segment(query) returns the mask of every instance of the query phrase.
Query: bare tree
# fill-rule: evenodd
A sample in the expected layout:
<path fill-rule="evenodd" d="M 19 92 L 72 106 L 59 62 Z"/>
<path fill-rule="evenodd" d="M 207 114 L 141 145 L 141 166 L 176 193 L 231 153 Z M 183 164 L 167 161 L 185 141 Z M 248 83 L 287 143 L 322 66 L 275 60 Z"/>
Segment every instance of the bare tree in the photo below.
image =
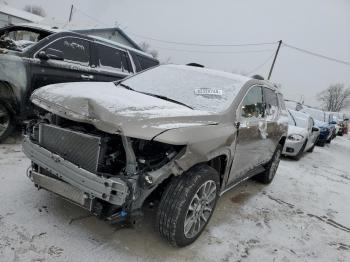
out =
<path fill-rule="evenodd" d="M 142 50 L 147 53 L 151 54 L 153 58 L 158 59 L 159 54 L 157 50 L 151 48 L 150 44 L 149 44 L 146 42 L 142 42 L 139 44 Z"/>
<path fill-rule="evenodd" d="M 24 11 L 26 11 L 36 15 L 44 17 L 46 16 L 46 12 L 45 11 L 41 6 L 35 5 L 27 5 L 24 7 Z"/>
<path fill-rule="evenodd" d="M 323 104 L 324 110 L 328 111 L 337 112 L 349 106 L 350 106 L 350 88 L 345 88 L 344 84 L 341 84 L 337 83 L 339 84 L 334 84 L 329 87 L 325 90 L 318 94 L 318 98 Z"/>

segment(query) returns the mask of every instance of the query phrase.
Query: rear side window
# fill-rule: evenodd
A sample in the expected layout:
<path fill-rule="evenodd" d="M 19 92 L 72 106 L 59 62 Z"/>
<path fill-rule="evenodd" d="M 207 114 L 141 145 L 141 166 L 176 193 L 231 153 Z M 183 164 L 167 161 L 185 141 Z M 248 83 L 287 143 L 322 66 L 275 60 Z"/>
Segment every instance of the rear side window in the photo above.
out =
<path fill-rule="evenodd" d="M 245 118 L 257 118 L 262 117 L 264 116 L 264 112 L 263 97 L 262 88 L 259 86 L 255 86 L 250 89 L 246 95 L 243 100 L 241 111 L 241 116 Z"/>
<path fill-rule="evenodd" d="M 277 94 L 272 90 L 268 88 L 263 88 L 264 90 L 265 96 L 265 100 L 266 114 L 269 121 L 269 118 L 272 119 L 277 116 L 278 112 L 278 101 Z"/>
<path fill-rule="evenodd" d="M 142 69 L 143 70 L 147 69 L 151 67 L 153 67 L 159 64 L 157 63 L 159 62 L 152 60 L 154 59 L 150 59 L 150 58 L 139 55 L 137 55 L 140 65 Z"/>
<path fill-rule="evenodd" d="M 125 51 L 115 48 L 99 44 L 96 44 L 97 54 L 98 66 L 102 69 L 108 71 L 119 71 L 132 72 L 132 70 L 128 55 Z"/>
<path fill-rule="evenodd" d="M 113 70 L 113 71 L 117 70 L 121 71 L 122 69 L 122 51 L 114 48 L 98 44 L 96 44 L 97 51 L 98 55 L 98 65 L 102 68 L 106 70 Z"/>
<path fill-rule="evenodd" d="M 64 57 L 64 61 L 75 63 L 87 66 L 89 65 L 90 57 L 90 46 L 89 42 L 83 39 L 70 37 L 60 39 L 52 43 L 48 46 L 45 49 L 45 50 L 49 48 L 57 50 L 63 52 Z"/>

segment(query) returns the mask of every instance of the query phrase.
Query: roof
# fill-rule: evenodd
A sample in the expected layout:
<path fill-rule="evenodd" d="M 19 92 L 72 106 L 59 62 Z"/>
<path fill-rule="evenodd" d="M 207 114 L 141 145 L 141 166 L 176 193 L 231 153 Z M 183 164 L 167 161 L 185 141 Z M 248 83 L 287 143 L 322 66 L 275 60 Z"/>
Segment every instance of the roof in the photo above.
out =
<path fill-rule="evenodd" d="M 89 35 L 94 33 L 101 32 L 112 32 L 116 31 L 117 32 L 125 38 L 133 47 L 133 48 L 143 51 L 140 46 L 127 35 L 123 30 L 118 27 L 113 27 L 109 28 L 99 28 L 87 29 L 83 29 L 71 30 L 80 33 L 89 34 Z"/>
<path fill-rule="evenodd" d="M 36 23 L 21 23 L 17 24 L 10 27 L 23 27 L 32 29 L 41 30 L 53 33 L 63 32 L 67 30 L 63 30 L 53 27 L 51 27 L 49 26 Z"/>
<path fill-rule="evenodd" d="M 47 32 L 56 33 L 70 32 L 74 34 L 81 35 L 82 33 L 75 31 L 64 29 L 59 29 L 57 28 L 35 23 L 20 23 L 22 24 L 17 24 L 9 27 L 22 27 L 34 29 L 38 30 L 42 30 Z M 89 37 L 103 43 L 107 43 L 113 46 L 123 48 L 134 52 L 152 59 L 155 60 L 158 60 L 154 58 L 149 54 L 141 50 L 133 48 L 134 47 L 127 46 L 117 42 L 113 41 L 100 37 L 92 35 L 88 35 L 88 37 Z"/>
<path fill-rule="evenodd" d="M 40 16 L 36 15 L 33 14 L 22 10 L 16 9 L 7 5 L 1 4 L 0 5 L 0 12 L 14 17 L 20 18 L 29 22 L 39 22 L 43 20 L 44 18 Z"/>

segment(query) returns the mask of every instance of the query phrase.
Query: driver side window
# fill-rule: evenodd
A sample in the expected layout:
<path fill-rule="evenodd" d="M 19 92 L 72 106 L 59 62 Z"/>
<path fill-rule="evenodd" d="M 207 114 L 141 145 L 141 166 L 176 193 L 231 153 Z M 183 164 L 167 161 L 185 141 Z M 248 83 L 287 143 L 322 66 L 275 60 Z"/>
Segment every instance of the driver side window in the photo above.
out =
<path fill-rule="evenodd" d="M 246 95 L 243 100 L 241 111 L 241 115 L 242 117 L 247 119 L 252 118 L 259 118 L 264 117 L 264 112 L 265 110 L 263 101 L 263 97 L 262 88 L 259 86 L 255 86 L 250 89 Z"/>
<path fill-rule="evenodd" d="M 90 49 L 89 42 L 83 39 L 71 37 L 66 37 L 61 39 L 57 40 L 49 45 L 49 46 L 45 48 L 45 51 L 49 49 L 52 49 L 57 50 L 63 52 L 64 60 L 64 61 L 68 62 L 82 65 L 87 66 L 89 66 L 90 56 Z"/>

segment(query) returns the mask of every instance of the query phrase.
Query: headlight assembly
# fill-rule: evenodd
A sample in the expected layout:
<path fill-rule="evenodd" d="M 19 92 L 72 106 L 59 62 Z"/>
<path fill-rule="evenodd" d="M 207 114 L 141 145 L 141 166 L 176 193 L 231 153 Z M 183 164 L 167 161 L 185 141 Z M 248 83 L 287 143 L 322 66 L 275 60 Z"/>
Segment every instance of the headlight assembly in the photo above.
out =
<path fill-rule="evenodd" d="M 294 141 L 301 141 L 304 137 L 302 135 L 296 134 L 291 134 L 293 135 L 289 135 L 288 138 L 289 140 Z"/>

